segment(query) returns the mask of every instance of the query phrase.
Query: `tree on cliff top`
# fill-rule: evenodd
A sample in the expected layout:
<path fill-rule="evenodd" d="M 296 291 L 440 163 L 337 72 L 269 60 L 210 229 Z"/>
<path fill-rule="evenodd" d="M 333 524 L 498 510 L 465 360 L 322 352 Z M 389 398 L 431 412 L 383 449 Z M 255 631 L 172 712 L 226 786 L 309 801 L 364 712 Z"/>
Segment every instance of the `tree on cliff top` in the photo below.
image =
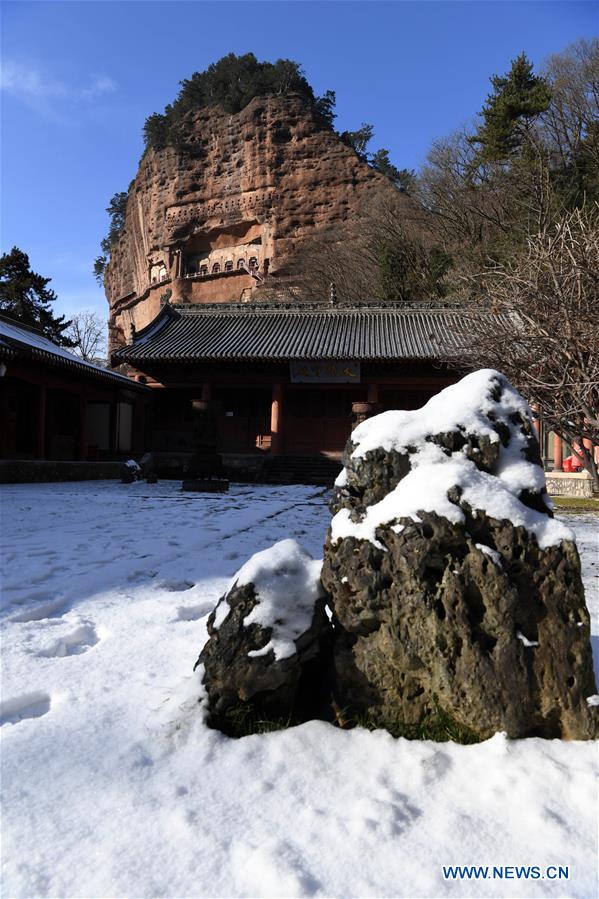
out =
<path fill-rule="evenodd" d="M 275 63 L 259 62 L 252 52 L 241 56 L 230 53 L 203 71 L 194 73 L 191 77 L 180 82 L 181 89 L 174 103 L 167 106 L 163 114 L 155 113 L 147 118 L 144 127 L 144 136 L 146 147 L 161 149 L 168 145 L 179 145 L 181 141 L 181 126 L 184 116 L 190 111 L 211 106 L 220 106 L 226 112 L 232 114 L 240 112 L 254 97 L 297 93 L 303 96 L 311 106 L 323 128 L 331 129 L 334 118 L 335 94 L 329 90 L 321 97 L 317 97 L 298 63 L 288 59 L 279 59 Z"/>
<path fill-rule="evenodd" d="M 55 317 L 49 305 L 56 300 L 56 292 L 47 288 L 50 278 L 44 278 L 31 270 L 28 255 L 14 246 L 10 253 L 4 253 L 0 259 L 0 312 L 15 321 L 35 328 L 42 332 L 43 336 L 64 347 L 73 347 L 74 343 L 63 333 L 69 328 L 71 321 L 65 321 L 65 316 Z"/>

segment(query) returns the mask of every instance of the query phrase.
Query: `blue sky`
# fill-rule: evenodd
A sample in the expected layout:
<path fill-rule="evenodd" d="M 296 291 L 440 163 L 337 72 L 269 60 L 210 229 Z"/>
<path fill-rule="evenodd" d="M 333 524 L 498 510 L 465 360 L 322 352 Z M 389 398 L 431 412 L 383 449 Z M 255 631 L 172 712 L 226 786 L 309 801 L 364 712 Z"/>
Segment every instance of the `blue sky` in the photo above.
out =
<path fill-rule="evenodd" d="M 511 59 L 524 50 L 535 64 L 579 38 L 596 35 L 599 18 L 598 1 L 482 2 L 405 2 L 369 0 L 238 2 L 171 2 L 136 0 L 6 2 L 2 2 L 2 252 L 16 244 L 29 254 L 33 269 L 49 278 L 58 298 L 55 310 L 69 314 L 86 307 L 106 314 L 105 298 L 90 273 L 108 224 L 105 208 L 114 192 L 125 189 L 133 177 L 143 148 L 141 134 L 144 118 L 175 98 L 179 81 L 230 52 L 253 52 L 261 59 L 291 58 L 301 62 L 317 94 L 329 89 L 337 91 L 337 127 L 342 131 L 370 121 L 376 130 L 371 149 L 387 147 L 397 167 L 418 168 L 432 142 L 472 119 L 489 91 L 489 75 L 508 70 Z"/>

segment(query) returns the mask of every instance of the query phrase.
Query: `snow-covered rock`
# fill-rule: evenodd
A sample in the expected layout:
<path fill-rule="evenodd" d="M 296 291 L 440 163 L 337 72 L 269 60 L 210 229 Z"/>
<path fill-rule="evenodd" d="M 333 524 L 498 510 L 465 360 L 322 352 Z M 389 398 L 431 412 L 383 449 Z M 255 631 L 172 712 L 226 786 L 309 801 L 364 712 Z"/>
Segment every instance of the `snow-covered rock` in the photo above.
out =
<path fill-rule="evenodd" d="M 345 475 L 337 480 L 322 577 L 334 610 L 337 702 L 393 730 L 447 716 L 480 738 L 503 730 L 511 737 L 532 736 L 587 738 L 596 733 L 595 710 L 584 700 L 595 692 L 587 613 L 574 534 L 553 518 L 528 405 L 500 373 L 489 370 L 473 373 L 434 397 L 421 410 L 388 412 L 364 422 L 353 433 L 345 452 Z"/>
<path fill-rule="evenodd" d="M 238 571 L 208 620 L 209 639 L 196 663 L 204 665 L 204 683 L 208 692 L 211 723 L 230 733 L 253 727 L 248 719 L 265 718 L 305 719 L 319 716 L 319 696 L 326 683 L 319 666 L 321 661 L 326 664 L 330 655 L 331 626 L 325 611 L 325 600 L 320 578 L 322 561 L 313 559 L 295 540 L 285 539 L 254 555 Z"/>

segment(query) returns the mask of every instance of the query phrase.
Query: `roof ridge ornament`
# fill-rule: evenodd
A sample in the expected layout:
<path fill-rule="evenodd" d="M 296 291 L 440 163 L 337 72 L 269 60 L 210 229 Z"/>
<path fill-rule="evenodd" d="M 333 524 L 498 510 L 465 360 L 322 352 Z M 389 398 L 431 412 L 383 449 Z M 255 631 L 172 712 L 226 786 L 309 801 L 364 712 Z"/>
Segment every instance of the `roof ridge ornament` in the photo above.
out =
<path fill-rule="evenodd" d="M 337 291 L 335 282 L 331 282 L 329 290 L 329 299 L 330 305 L 337 305 Z"/>

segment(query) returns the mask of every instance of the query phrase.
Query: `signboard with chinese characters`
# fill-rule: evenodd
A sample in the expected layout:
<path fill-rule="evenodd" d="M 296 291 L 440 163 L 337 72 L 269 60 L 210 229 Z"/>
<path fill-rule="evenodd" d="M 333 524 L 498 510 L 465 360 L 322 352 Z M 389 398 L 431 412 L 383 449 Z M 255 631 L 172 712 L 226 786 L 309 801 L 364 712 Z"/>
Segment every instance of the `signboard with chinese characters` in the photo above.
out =
<path fill-rule="evenodd" d="M 292 383 L 360 383 L 360 362 L 354 361 L 290 361 L 290 377 Z"/>

